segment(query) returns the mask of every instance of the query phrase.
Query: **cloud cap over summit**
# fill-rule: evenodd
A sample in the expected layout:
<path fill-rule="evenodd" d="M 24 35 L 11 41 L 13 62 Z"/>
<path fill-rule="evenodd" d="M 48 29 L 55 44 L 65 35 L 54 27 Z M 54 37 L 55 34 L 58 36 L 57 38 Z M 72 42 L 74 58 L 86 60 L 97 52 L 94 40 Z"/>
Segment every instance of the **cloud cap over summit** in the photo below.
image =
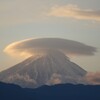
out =
<path fill-rule="evenodd" d="M 76 55 L 95 55 L 93 54 L 97 51 L 95 47 L 90 46 L 76 41 L 64 39 L 58 38 L 39 38 L 35 39 L 28 39 L 12 43 L 5 48 L 4 51 L 5 52 L 11 55 L 19 55 L 24 56 L 22 55 L 30 56 L 34 55 L 38 53 L 42 54 L 50 50 L 56 50 L 61 51 L 67 55 L 73 54 Z"/>

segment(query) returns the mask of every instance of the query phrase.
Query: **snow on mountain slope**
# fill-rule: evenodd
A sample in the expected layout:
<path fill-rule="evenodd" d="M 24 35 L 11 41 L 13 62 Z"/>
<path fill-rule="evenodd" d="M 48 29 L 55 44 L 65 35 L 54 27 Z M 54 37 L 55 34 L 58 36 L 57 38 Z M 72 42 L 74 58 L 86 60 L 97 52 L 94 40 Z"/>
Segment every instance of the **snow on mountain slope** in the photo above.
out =
<path fill-rule="evenodd" d="M 57 51 L 50 51 L 42 55 L 38 55 L 34 57 L 31 57 L 20 63 L 0 73 L 0 81 L 17 84 L 23 87 L 25 87 L 32 88 L 41 86 L 46 84 L 49 85 L 64 83 L 69 83 L 76 84 L 85 83 L 84 76 L 85 76 L 87 72 L 75 63 L 71 62 L 67 56 L 61 52 L 56 50 Z"/>

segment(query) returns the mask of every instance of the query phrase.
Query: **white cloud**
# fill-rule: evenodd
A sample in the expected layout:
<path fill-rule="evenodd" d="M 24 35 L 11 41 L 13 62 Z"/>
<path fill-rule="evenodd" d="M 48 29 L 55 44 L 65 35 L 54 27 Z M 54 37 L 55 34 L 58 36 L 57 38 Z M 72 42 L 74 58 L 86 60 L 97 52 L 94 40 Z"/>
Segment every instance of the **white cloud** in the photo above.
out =
<path fill-rule="evenodd" d="M 83 20 L 91 20 L 100 21 L 100 10 L 85 9 L 82 9 L 80 8 L 76 5 L 68 4 L 70 5 L 62 6 L 56 6 L 52 7 L 48 13 L 46 14 L 49 16 L 62 17 L 71 18 Z"/>
<path fill-rule="evenodd" d="M 51 77 L 47 84 L 49 85 L 53 84 L 51 85 L 57 84 L 61 84 L 62 82 L 61 78 L 62 76 L 60 74 L 54 73 Z"/>
<path fill-rule="evenodd" d="M 86 79 L 90 84 L 99 85 L 100 85 L 100 72 L 89 72 L 91 73 L 87 73 L 86 78 Z"/>
<path fill-rule="evenodd" d="M 16 74 L 11 76 L 7 79 L 11 82 L 15 80 L 24 80 L 22 81 L 31 83 L 36 84 L 36 82 L 33 78 L 32 80 L 28 74 L 23 75 L 25 76 L 18 74 Z M 5 80 L 5 79 L 4 78 L 4 80 Z"/>
<path fill-rule="evenodd" d="M 91 46 L 89 46 L 85 44 L 75 41 L 65 39 L 55 38 L 39 38 L 37 39 L 29 39 L 16 42 L 13 43 L 7 46 L 4 50 L 4 52 L 5 52 L 11 55 L 24 56 L 28 57 L 31 56 L 35 55 L 36 54 L 42 54 L 48 52 L 48 50 L 57 50 L 61 51 L 66 54 L 68 55 L 72 54 L 70 55 L 94 55 L 95 51 L 96 53 L 96 48 Z"/>

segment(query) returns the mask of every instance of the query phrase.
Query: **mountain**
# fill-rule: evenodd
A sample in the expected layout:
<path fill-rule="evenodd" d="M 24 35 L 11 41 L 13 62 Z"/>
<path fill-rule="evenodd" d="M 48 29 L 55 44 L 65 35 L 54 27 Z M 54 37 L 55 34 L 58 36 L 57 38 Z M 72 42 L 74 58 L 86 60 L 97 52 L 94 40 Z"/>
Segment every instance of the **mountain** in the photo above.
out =
<path fill-rule="evenodd" d="M 37 88 L 34 89 L 22 88 L 16 85 L 3 83 L 0 82 L 0 100 L 100 100 L 100 85 L 77 85 L 67 84 L 63 84 L 51 86 L 45 86 L 47 85 Z"/>
<path fill-rule="evenodd" d="M 76 64 L 70 61 L 70 60 L 65 54 L 61 52 L 56 50 L 57 51 L 49 51 L 42 55 L 38 55 L 34 57 L 33 56 L 18 64 L 0 73 L 0 81 L 4 82 L 17 84 L 23 87 L 34 88 L 34 87 L 38 87 L 44 85 L 49 85 L 65 83 L 80 84 L 84 84 L 87 82 L 84 79 L 84 77 L 87 72 L 79 66 Z"/>

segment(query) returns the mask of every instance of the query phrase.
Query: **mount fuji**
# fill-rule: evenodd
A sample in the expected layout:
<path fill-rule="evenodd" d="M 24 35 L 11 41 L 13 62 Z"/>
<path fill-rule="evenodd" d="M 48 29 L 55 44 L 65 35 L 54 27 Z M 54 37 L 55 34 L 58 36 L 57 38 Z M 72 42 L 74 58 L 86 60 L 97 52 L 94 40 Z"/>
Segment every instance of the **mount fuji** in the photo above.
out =
<path fill-rule="evenodd" d="M 56 50 L 57 51 L 52 50 L 54 51 L 49 51 L 42 55 L 32 56 L 27 59 L 24 61 L 6 70 L 1 72 L 0 75 L 0 81 L 8 83 L 12 83 L 22 86 L 20 87 L 34 88 L 39 87 L 43 85 L 50 85 L 66 83 L 79 84 L 85 84 L 86 82 L 84 78 L 87 72 L 79 66 L 76 64 L 70 61 L 70 60 L 65 54 L 60 51 Z"/>

